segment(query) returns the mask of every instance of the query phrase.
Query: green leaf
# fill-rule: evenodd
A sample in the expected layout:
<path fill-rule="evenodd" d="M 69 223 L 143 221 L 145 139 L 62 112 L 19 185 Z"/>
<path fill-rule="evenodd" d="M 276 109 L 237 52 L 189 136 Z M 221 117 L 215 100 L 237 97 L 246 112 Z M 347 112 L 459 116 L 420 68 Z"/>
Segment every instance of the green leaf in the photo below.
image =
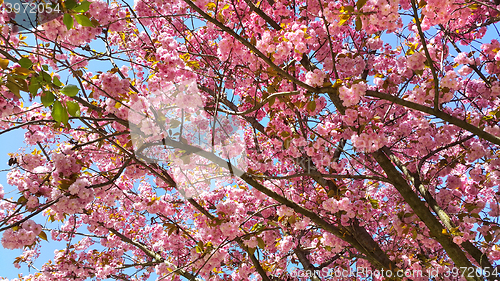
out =
<path fill-rule="evenodd" d="M 79 5 L 72 9 L 74 11 L 79 13 L 83 13 L 88 11 L 91 3 L 85 0 L 86 1 L 81 2 Z"/>
<path fill-rule="evenodd" d="M 94 25 L 87 16 L 83 15 L 74 15 L 75 19 L 77 22 L 77 23 L 81 25 L 81 26 L 94 27 Z"/>
<path fill-rule="evenodd" d="M 68 30 L 69 30 L 73 27 L 74 23 L 73 17 L 69 14 L 64 14 L 63 19 L 63 23 L 66 25 L 67 29 Z"/>
<path fill-rule="evenodd" d="M 44 81 L 48 83 L 52 82 L 52 77 L 47 72 L 43 71 L 40 72 L 42 78 L 43 78 Z"/>
<path fill-rule="evenodd" d="M 266 245 L 264 241 L 261 237 L 257 237 L 258 245 L 259 248 L 264 249 Z"/>
<path fill-rule="evenodd" d="M 358 16 L 356 17 L 355 26 L 356 24 L 355 28 L 357 31 L 361 31 L 362 27 L 362 21 L 360 17 L 361 16 Z"/>
<path fill-rule="evenodd" d="M 66 110 L 62 105 L 60 101 L 55 101 L 52 110 L 52 114 L 51 114 L 54 120 L 58 122 L 63 122 L 61 123 L 67 124 L 68 118 L 68 114 Z"/>
<path fill-rule="evenodd" d="M 23 196 L 22 196 L 18 198 L 17 203 L 22 204 L 26 203 L 28 200 Z"/>
<path fill-rule="evenodd" d="M 254 255 L 256 248 L 249 248 L 248 251 L 249 255 Z"/>
<path fill-rule="evenodd" d="M 80 108 L 78 103 L 73 101 L 67 101 L 66 104 L 68 111 L 69 114 L 74 117 L 80 117 Z"/>
<path fill-rule="evenodd" d="M 31 93 L 33 97 L 34 96 L 37 94 L 39 87 L 40 89 L 40 84 L 36 80 L 32 78 L 30 84 L 28 88 L 30 93 Z"/>
<path fill-rule="evenodd" d="M 53 93 L 51 92 L 44 92 L 41 96 L 41 100 L 42 104 L 46 107 L 48 107 L 54 103 L 55 97 Z"/>
<path fill-rule="evenodd" d="M 61 87 L 62 85 L 62 84 L 57 76 L 54 76 L 53 79 L 53 84 L 58 87 Z"/>
<path fill-rule="evenodd" d="M 79 88 L 75 85 L 68 85 L 59 90 L 61 91 L 60 92 L 67 96 L 72 97 L 76 96 L 78 94 L 79 90 Z"/>
<path fill-rule="evenodd" d="M 307 104 L 307 108 L 310 112 L 314 112 L 316 108 L 316 103 L 313 99 L 313 101 L 311 101 Z"/>
<path fill-rule="evenodd" d="M 271 108 L 274 104 L 276 100 L 275 96 L 273 99 L 272 97 L 269 101 L 269 107 Z"/>
<path fill-rule="evenodd" d="M 37 236 L 46 241 L 48 241 L 47 234 L 45 232 L 41 231 L 39 235 Z"/>
<path fill-rule="evenodd" d="M 367 2 L 367 0 L 358 0 L 356 4 L 357 9 L 360 10 L 361 10 L 361 9 Z"/>
<path fill-rule="evenodd" d="M 32 61 L 28 58 L 25 57 L 21 58 L 18 62 L 21 66 L 21 67 L 29 69 L 27 68 L 29 68 L 33 65 Z"/>
<path fill-rule="evenodd" d="M 9 80 L 5 85 L 16 97 L 21 98 L 20 91 L 20 87 L 14 82 Z"/>
<path fill-rule="evenodd" d="M 72 9 L 76 7 L 77 5 L 76 1 L 74 0 L 66 0 L 64 3 L 66 8 L 68 9 Z"/>

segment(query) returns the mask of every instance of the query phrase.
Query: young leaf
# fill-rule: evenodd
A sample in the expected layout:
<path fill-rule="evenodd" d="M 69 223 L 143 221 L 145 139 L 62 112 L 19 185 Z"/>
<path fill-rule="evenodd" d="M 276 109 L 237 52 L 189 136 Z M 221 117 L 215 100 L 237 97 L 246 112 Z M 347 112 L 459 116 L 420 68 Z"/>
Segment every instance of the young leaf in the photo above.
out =
<path fill-rule="evenodd" d="M 39 87 L 40 89 L 40 84 L 36 80 L 32 78 L 30 84 L 28 88 L 31 95 L 34 96 L 37 94 Z"/>
<path fill-rule="evenodd" d="M 66 104 L 68 111 L 69 114 L 74 117 L 79 117 L 80 115 L 80 108 L 78 103 L 73 101 L 67 101 Z"/>
<path fill-rule="evenodd" d="M 65 123 L 63 124 L 67 124 L 68 118 L 68 114 L 66 110 L 62 105 L 60 101 L 55 101 L 53 105 L 52 112 L 52 116 L 55 121 Z"/>
<path fill-rule="evenodd" d="M 8 67 L 9 61 L 10 60 L 6 59 L 0 58 L 0 68 L 5 69 Z"/>
<path fill-rule="evenodd" d="M 9 80 L 5 85 L 16 97 L 21 98 L 20 91 L 20 86 L 15 83 Z"/>
<path fill-rule="evenodd" d="M 366 4 L 367 0 L 358 0 L 356 4 L 356 6 L 359 12 L 360 9 L 361 10 L 362 7 Z"/>
<path fill-rule="evenodd" d="M 249 248 L 248 251 L 249 255 L 254 255 L 256 248 Z"/>
<path fill-rule="evenodd" d="M 360 17 L 361 16 L 357 16 L 356 18 L 355 25 L 356 25 L 355 27 L 357 31 L 361 31 L 362 27 L 362 21 Z"/>
<path fill-rule="evenodd" d="M 65 7 L 70 10 L 77 6 L 77 4 L 75 0 L 66 0 L 64 3 Z"/>
<path fill-rule="evenodd" d="M 66 86 L 61 89 L 60 88 L 60 92 L 67 96 L 72 97 L 76 96 L 78 94 L 79 90 L 79 88 L 75 85 L 71 85 L 71 84 Z"/>
<path fill-rule="evenodd" d="M 69 14 L 65 14 L 63 17 L 63 23 L 66 25 L 67 29 L 68 30 L 69 30 L 73 27 L 74 23 L 73 17 Z"/>
<path fill-rule="evenodd" d="M 311 101 L 308 103 L 306 108 L 311 112 L 315 112 L 314 111 L 316 108 L 316 103 L 313 99 L 313 101 Z"/>
<path fill-rule="evenodd" d="M 54 76 L 53 79 L 53 84 L 58 87 L 61 87 L 62 85 L 62 84 L 57 76 Z"/>
<path fill-rule="evenodd" d="M 48 241 L 47 235 L 46 233 L 42 231 L 38 236 L 39 237 L 44 240 L 47 241 Z"/>
<path fill-rule="evenodd" d="M 16 74 L 22 75 L 23 76 L 28 75 L 33 71 L 31 71 L 28 69 L 24 67 L 17 67 L 15 68 L 14 68 L 12 72 Z"/>
<path fill-rule="evenodd" d="M 85 0 L 86 1 L 81 2 L 79 5 L 72 9 L 74 11 L 79 13 L 83 13 L 88 11 L 91 3 L 90 2 Z"/>
<path fill-rule="evenodd" d="M 344 14 L 340 16 L 340 20 L 338 24 L 340 26 L 344 25 L 344 23 L 345 25 L 347 21 L 350 20 L 351 16 L 351 15 Z"/>
<path fill-rule="evenodd" d="M 22 67 L 27 69 L 31 67 L 33 64 L 31 60 L 28 58 L 25 57 L 21 58 L 18 62 L 21 66 Z"/>
<path fill-rule="evenodd" d="M 260 237 L 257 237 L 258 245 L 259 248 L 264 249 L 265 249 L 266 244 L 265 244 L 264 240 Z"/>
<path fill-rule="evenodd" d="M 90 27 L 94 27 L 94 25 L 87 16 L 83 15 L 74 15 L 76 22 L 82 26 Z"/>
<path fill-rule="evenodd" d="M 43 91 L 45 92 L 41 95 L 41 100 L 42 104 L 46 107 L 48 107 L 53 104 L 53 103 L 55 99 L 54 93 L 46 91 L 48 92 Z"/>

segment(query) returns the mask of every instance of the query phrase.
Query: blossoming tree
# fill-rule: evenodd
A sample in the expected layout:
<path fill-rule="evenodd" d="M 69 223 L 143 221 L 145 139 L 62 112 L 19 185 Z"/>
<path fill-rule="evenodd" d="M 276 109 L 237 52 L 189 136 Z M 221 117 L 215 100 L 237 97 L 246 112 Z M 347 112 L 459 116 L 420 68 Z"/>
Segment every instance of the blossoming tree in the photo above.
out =
<path fill-rule="evenodd" d="M 0 135 L 24 129 L 25 151 L 11 154 L 8 185 L 0 189 L 0 217 L 1 245 L 7 249 L 24 249 L 13 265 L 32 265 L 49 242 L 64 242 L 53 258 L 21 278 L 27 280 L 115 279 L 120 280 L 296 280 L 300 268 L 299 278 L 357 280 L 360 276 L 335 276 L 335 270 L 359 268 L 389 272 L 373 279 L 398 278 L 406 274 L 409 280 L 495 280 L 499 258 L 500 110 L 500 42 L 484 36 L 489 32 L 498 36 L 494 25 L 500 18 L 500 2 L 489 0 L 400 0 L 316 1 L 188 0 L 113 2 L 67 0 L 44 3 L 33 27 L 18 26 L 12 4 L 4 0 L 0 16 Z"/>

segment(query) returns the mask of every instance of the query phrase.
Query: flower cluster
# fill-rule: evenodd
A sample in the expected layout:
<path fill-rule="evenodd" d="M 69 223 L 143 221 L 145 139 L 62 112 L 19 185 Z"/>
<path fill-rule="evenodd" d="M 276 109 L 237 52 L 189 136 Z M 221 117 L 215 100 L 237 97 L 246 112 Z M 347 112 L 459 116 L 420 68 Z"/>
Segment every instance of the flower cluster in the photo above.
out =
<path fill-rule="evenodd" d="M 23 248 L 21 247 L 32 245 L 35 241 L 38 235 L 41 233 L 42 229 L 41 225 L 37 224 L 32 220 L 26 220 L 15 230 L 12 228 L 7 229 L 3 234 L 1 241 L 3 247 L 8 249 L 12 249 Z"/>
<path fill-rule="evenodd" d="M 318 69 L 315 69 L 315 70 L 306 74 L 306 83 L 314 87 L 319 87 L 323 86 L 325 77 L 326 76 L 325 73 Z"/>
<path fill-rule="evenodd" d="M 339 88 L 339 96 L 342 101 L 344 106 L 349 107 L 353 105 L 355 105 L 359 103 L 361 97 L 363 97 L 366 93 L 367 88 L 366 83 L 362 82 L 360 83 L 354 84 L 349 88 L 343 86 Z"/>
<path fill-rule="evenodd" d="M 368 153 L 373 152 L 379 149 L 385 145 L 387 141 L 383 133 L 376 134 L 375 132 L 364 132 L 359 135 L 355 134 L 351 137 L 351 140 L 354 146 L 355 147 L 361 151 L 368 152 Z"/>

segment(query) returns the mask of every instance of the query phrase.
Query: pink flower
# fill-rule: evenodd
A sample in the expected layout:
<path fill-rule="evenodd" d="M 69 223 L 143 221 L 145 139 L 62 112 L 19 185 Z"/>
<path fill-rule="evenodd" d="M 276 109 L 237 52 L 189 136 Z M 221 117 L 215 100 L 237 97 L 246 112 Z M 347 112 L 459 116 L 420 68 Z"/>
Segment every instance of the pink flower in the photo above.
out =
<path fill-rule="evenodd" d="M 306 75 L 306 83 L 314 87 L 321 87 L 323 84 L 326 74 L 320 70 L 318 69 L 316 69 L 312 72 L 308 72 Z"/>
<path fill-rule="evenodd" d="M 466 76 L 472 73 L 472 68 L 471 68 L 467 66 L 463 66 L 459 71 L 458 69 L 458 73 L 462 76 Z"/>
<path fill-rule="evenodd" d="M 407 58 L 407 64 L 408 68 L 415 70 L 420 70 L 424 69 L 425 65 L 426 58 L 422 53 L 418 52 L 417 52 Z"/>
<path fill-rule="evenodd" d="M 366 93 L 367 87 L 365 83 L 361 82 L 362 83 L 354 84 L 350 87 L 352 88 L 348 88 L 344 86 L 340 87 L 339 92 L 339 96 L 342 101 L 344 106 L 348 107 L 359 103 L 360 99 L 360 97 L 364 96 Z"/>
<path fill-rule="evenodd" d="M 296 244 L 292 236 L 285 236 L 279 243 L 279 247 L 278 245 L 279 250 L 283 252 L 287 252 L 291 250 L 295 245 Z"/>
<path fill-rule="evenodd" d="M 454 243 L 459 245 L 462 244 L 463 240 L 463 237 L 459 236 L 455 236 L 454 235 L 453 240 Z"/>
<path fill-rule="evenodd" d="M 344 122 L 349 126 L 353 126 L 354 125 L 354 121 L 357 119 L 358 115 L 358 114 L 357 110 L 351 109 L 346 109 L 345 114 L 343 117 Z"/>
<path fill-rule="evenodd" d="M 220 225 L 220 229 L 222 233 L 222 234 L 230 239 L 234 239 L 238 235 L 239 231 L 239 228 L 237 223 L 229 222 L 225 222 L 227 223 L 223 223 Z"/>
<path fill-rule="evenodd" d="M 250 248 L 256 248 L 258 245 L 258 241 L 256 237 L 254 236 L 253 235 L 250 239 L 246 240 L 243 241 L 246 246 Z"/>

